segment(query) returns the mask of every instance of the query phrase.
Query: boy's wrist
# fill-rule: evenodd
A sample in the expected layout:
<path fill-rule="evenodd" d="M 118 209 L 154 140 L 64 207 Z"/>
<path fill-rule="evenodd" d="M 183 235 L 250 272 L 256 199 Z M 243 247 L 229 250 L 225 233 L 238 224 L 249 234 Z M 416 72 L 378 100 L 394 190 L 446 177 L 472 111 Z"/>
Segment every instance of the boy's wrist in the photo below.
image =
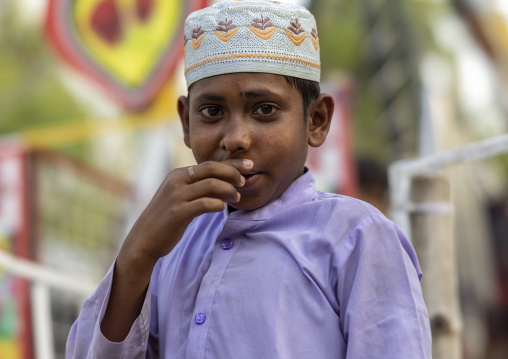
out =
<path fill-rule="evenodd" d="M 150 279 L 154 267 L 157 262 L 157 259 L 134 250 L 130 250 L 122 248 L 119 253 L 116 260 L 115 270 L 118 276 L 121 276 L 125 280 L 131 282 L 132 285 L 143 284 L 143 290 L 144 290 Z"/>
<path fill-rule="evenodd" d="M 114 268 L 110 296 L 104 316 L 100 324 L 100 329 L 104 337 L 109 341 L 115 343 L 120 343 L 124 341 L 130 331 L 133 324 L 142 311 L 142 307 L 145 300 L 155 262 L 147 260 L 139 256 L 130 256 L 128 252 L 122 248 L 116 260 Z"/>

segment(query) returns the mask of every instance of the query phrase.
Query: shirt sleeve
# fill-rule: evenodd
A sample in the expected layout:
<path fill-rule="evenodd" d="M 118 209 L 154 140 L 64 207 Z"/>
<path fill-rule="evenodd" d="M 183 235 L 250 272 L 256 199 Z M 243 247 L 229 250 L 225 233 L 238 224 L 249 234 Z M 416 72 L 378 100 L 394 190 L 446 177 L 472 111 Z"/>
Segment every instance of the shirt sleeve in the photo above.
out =
<path fill-rule="evenodd" d="M 342 254 L 337 265 L 338 281 L 337 292 L 340 308 L 340 323 L 347 345 L 347 359 L 379 358 L 402 359 L 431 359 L 431 338 L 429 320 L 420 285 L 421 273 L 415 252 L 407 238 L 393 223 L 379 214 L 372 214 L 352 230 L 341 248 Z"/>
<path fill-rule="evenodd" d="M 158 358 L 158 345 L 153 338 L 157 338 L 157 316 L 152 314 L 153 319 L 151 322 L 151 306 L 156 294 L 156 287 L 152 283 L 157 276 L 158 266 L 157 264 L 142 307 L 142 311 L 133 324 L 128 335 L 124 341 L 119 343 L 111 342 L 104 337 L 100 330 L 100 324 L 103 318 L 108 304 L 112 281 L 114 263 L 98 287 L 86 300 L 77 319 L 72 326 L 68 337 L 66 349 L 66 359 L 83 358 L 124 358 L 128 359 L 141 358 Z"/>

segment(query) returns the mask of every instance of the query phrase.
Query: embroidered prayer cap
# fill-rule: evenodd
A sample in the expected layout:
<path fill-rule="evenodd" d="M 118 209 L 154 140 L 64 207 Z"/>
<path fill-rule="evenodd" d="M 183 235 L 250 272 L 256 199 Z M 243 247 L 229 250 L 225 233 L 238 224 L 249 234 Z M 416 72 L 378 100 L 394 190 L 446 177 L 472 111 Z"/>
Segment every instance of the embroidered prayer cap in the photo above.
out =
<path fill-rule="evenodd" d="M 192 13 L 187 17 L 184 30 L 185 74 L 188 87 L 193 83 L 201 79 L 221 74 L 241 72 L 263 72 L 290 76 L 320 82 L 320 63 L 319 44 L 316 23 L 313 15 L 304 7 L 292 4 L 265 0 L 228 0 Z"/>

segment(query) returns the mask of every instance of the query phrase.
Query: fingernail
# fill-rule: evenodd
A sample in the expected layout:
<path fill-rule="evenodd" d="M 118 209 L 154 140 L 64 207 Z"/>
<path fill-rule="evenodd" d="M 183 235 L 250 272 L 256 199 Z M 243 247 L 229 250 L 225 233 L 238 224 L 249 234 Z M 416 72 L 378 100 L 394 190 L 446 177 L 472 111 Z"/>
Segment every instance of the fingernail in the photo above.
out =
<path fill-rule="evenodd" d="M 253 162 L 250 160 L 243 160 L 243 162 L 244 166 L 248 167 L 252 167 L 253 166 Z"/>
<path fill-rule="evenodd" d="M 242 175 L 241 177 L 240 186 L 244 186 L 245 184 L 245 179 Z"/>
<path fill-rule="evenodd" d="M 241 196 L 239 192 L 237 192 L 237 202 L 239 202 L 241 198 Z"/>

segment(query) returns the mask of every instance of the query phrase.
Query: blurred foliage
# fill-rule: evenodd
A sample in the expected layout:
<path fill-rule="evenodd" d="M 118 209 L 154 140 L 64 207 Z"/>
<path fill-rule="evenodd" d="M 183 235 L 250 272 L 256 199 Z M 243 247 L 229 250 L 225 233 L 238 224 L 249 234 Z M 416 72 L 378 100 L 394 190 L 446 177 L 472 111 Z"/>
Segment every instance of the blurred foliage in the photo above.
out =
<path fill-rule="evenodd" d="M 362 155 L 371 155 L 384 160 L 388 157 L 388 150 L 383 136 L 378 135 L 384 132 L 382 123 L 378 121 L 382 108 L 380 100 L 375 94 L 370 83 L 370 71 L 367 59 L 364 38 L 366 30 L 366 24 L 363 5 L 363 1 L 351 0 L 315 0 L 312 10 L 315 15 L 318 24 L 321 49 L 321 59 L 323 66 L 322 78 L 326 79 L 339 69 L 352 78 L 355 88 L 354 101 L 352 105 L 353 135 L 353 143 L 356 152 Z"/>
<path fill-rule="evenodd" d="M 383 13 L 387 17 L 392 10 L 401 14 L 401 24 L 390 24 L 394 41 L 392 52 L 402 37 L 400 33 L 405 32 L 405 38 L 409 40 L 409 52 L 404 55 L 413 62 L 413 72 L 418 71 L 418 65 L 421 55 L 430 50 L 438 52 L 445 57 L 448 57 L 437 45 L 431 28 L 435 17 L 452 10 L 451 5 L 446 2 L 390 0 L 383 1 L 364 0 L 314 0 L 312 10 L 316 17 L 319 28 L 323 74 L 322 78 L 326 79 L 339 69 L 347 74 L 355 84 L 354 102 L 352 106 L 352 124 L 354 149 L 358 156 L 372 157 L 384 164 L 397 159 L 388 127 L 385 108 L 373 78 L 374 74 L 373 65 L 369 57 L 371 50 L 367 38 L 367 32 L 374 25 L 368 22 L 367 7 L 377 8 L 377 14 Z M 411 130 L 414 134 L 418 132 L 417 126 L 419 118 L 414 118 Z M 406 139 L 406 146 L 417 147 L 417 143 L 408 143 Z M 413 109 L 413 116 L 418 116 L 419 109 Z M 411 142 L 418 140 L 413 136 L 408 137 Z M 413 77 L 419 78 L 416 72 Z"/>
<path fill-rule="evenodd" d="M 0 134 L 2 135 L 36 126 L 53 125 L 85 118 L 85 111 L 62 84 L 58 70 L 59 63 L 55 59 L 46 43 L 44 31 L 36 24 L 19 23 L 19 6 L 15 6 L 15 0 L 3 0 L 0 9 L 0 46 L 2 50 L 0 54 L 0 114 Z"/>
<path fill-rule="evenodd" d="M 359 157 L 371 157 L 382 163 L 387 163 L 395 158 L 384 112 L 384 106 L 373 79 L 373 65 L 369 57 L 369 46 L 366 36 L 368 29 L 373 25 L 368 23 L 366 10 L 369 0 L 315 0 L 313 8 L 319 26 L 321 46 L 321 57 L 323 65 L 323 74 L 322 78 L 326 79 L 339 69 L 344 72 L 352 79 L 355 88 L 354 101 L 352 105 L 352 130 L 354 150 Z"/>

